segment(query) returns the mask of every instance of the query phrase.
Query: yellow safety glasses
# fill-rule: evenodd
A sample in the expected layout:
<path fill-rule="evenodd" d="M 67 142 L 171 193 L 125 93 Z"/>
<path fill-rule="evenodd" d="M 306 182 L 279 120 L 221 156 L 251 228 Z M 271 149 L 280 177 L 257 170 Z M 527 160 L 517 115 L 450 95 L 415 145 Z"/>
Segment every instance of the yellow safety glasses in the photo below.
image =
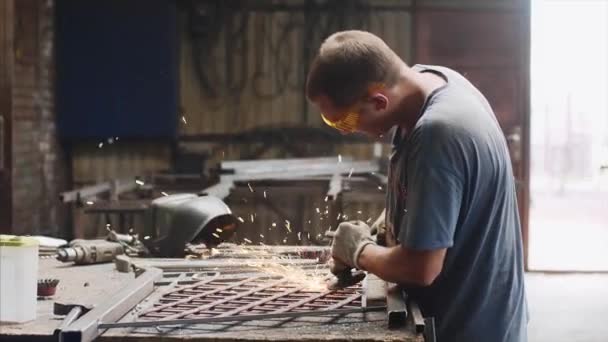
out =
<path fill-rule="evenodd" d="M 336 120 L 329 120 L 322 112 L 321 115 L 322 119 L 325 124 L 344 133 L 352 133 L 356 131 L 358 127 L 360 119 L 359 107 L 360 103 L 359 100 L 356 104 L 346 111 L 346 113 Z M 385 86 L 382 84 L 375 84 L 370 86 L 368 90 L 368 94 L 381 90 Z"/>
<path fill-rule="evenodd" d="M 333 128 L 345 133 L 350 133 L 355 132 L 357 128 L 359 123 L 359 119 L 360 115 L 356 112 L 349 112 L 338 120 L 332 121 L 327 118 L 321 113 L 321 116 L 325 124 Z"/>

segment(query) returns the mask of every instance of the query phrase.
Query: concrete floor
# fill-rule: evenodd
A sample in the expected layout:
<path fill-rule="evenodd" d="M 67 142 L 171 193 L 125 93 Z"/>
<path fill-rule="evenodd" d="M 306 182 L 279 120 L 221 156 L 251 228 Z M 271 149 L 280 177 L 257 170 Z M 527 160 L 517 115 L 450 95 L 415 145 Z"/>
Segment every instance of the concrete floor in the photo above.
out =
<path fill-rule="evenodd" d="M 530 342 L 608 342 L 608 274 L 549 274 L 531 273 L 526 275 L 526 284 L 530 313 L 531 317 L 528 328 Z"/>
<path fill-rule="evenodd" d="M 604 189 L 599 188 L 578 190 L 567 190 L 562 194 L 557 190 L 547 190 L 533 189 L 530 210 L 529 233 L 529 265 L 531 270 L 541 270 L 562 271 L 566 270 L 589 271 L 608 271 L 608 189 L 605 185 Z"/>

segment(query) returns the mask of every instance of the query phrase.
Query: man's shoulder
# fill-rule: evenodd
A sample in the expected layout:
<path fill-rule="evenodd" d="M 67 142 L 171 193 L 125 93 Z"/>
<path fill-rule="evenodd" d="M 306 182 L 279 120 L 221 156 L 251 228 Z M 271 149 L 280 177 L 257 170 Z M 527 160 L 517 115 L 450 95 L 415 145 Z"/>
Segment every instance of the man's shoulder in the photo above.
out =
<path fill-rule="evenodd" d="M 461 119 L 453 116 L 454 115 L 440 106 L 433 108 L 429 108 L 423 117 L 420 118 L 412 132 L 412 141 L 427 144 L 447 143 L 453 139 L 458 139 L 467 134 L 466 126 Z"/>

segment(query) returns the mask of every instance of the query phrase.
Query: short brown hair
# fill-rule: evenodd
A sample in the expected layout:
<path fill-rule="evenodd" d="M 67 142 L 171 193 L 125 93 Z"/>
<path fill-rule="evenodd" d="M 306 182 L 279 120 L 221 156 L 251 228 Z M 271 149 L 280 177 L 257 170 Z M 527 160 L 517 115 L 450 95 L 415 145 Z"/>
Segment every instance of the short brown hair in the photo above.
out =
<path fill-rule="evenodd" d="M 383 40 L 373 34 L 364 31 L 350 30 L 335 33 L 328 37 L 322 44 L 317 55 L 313 61 L 308 74 L 306 85 L 306 96 L 312 100 L 321 95 L 327 96 L 336 107 L 345 108 L 352 105 L 367 92 L 369 87 L 375 83 L 383 83 L 391 86 L 398 77 L 399 67 L 399 58 L 395 52 L 389 48 Z"/>

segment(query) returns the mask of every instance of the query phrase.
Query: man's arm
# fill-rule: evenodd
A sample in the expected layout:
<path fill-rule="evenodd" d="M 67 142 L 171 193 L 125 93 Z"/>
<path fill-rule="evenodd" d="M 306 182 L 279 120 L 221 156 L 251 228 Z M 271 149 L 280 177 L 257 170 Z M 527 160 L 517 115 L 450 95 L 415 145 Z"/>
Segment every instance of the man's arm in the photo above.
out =
<path fill-rule="evenodd" d="M 431 285 L 440 273 L 442 269 L 446 252 L 446 248 L 424 251 L 418 251 L 406 248 L 399 245 L 392 247 L 384 247 L 373 244 L 366 245 L 359 255 L 357 264 L 364 270 L 374 274 L 386 281 L 407 285 L 427 286 Z"/>

